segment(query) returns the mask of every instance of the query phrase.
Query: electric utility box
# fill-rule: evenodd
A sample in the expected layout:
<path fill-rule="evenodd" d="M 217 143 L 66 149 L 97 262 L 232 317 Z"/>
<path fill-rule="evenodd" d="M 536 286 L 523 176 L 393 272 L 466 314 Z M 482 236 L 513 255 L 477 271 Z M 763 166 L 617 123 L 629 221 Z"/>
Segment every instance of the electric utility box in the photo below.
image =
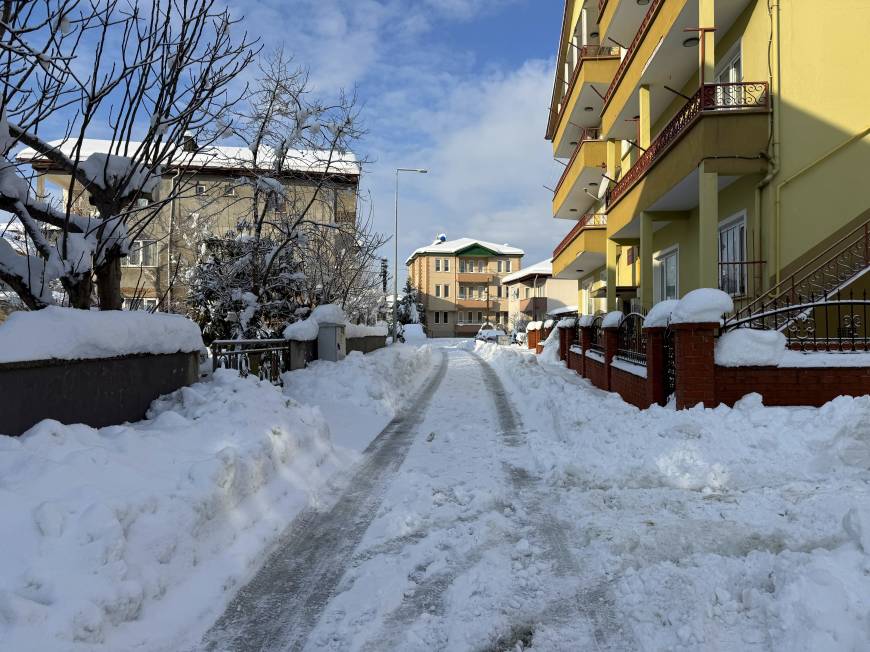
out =
<path fill-rule="evenodd" d="M 339 361 L 344 359 L 346 354 L 346 347 L 345 326 L 342 324 L 320 323 L 318 335 L 318 359 L 330 361 Z"/>

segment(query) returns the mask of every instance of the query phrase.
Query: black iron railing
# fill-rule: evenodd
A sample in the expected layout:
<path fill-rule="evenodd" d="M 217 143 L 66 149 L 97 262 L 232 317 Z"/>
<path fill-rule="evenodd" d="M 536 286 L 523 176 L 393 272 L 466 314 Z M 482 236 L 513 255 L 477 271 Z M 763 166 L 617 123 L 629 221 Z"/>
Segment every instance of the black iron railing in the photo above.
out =
<path fill-rule="evenodd" d="M 591 337 L 590 346 L 590 350 L 597 352 L 603 356 L 605 352 L 604 330 L 602 326 L 603 319 L 603 315 L 598 315 L 593 318 L 590 327 Z"/>
<path fill-rule="evenodd" d="M 867 297 L 867 291 L 858 294 L 838 292 L 816 296 L 810 295 L 807 299 L 794 302 L 787 297 L 776 297 L 766 304 L 763 310 L 746 317 L 735 316 L 726 320 L 722 330 L 726 332 L 741 328 L 749 328 L 780 331 L 785 335 L 789 349 L 807 352 L 819 351 L 848 353 L 870 351 L 870 340 L 867 321 L 870 316 L 870 301 Z"/>
<path fill-rule="evenodd" d="M 217 340 L 211 343 L 213 370 L 224 368 L 237 370 L 243 378 L 253 374 L 262 380 L 268 380 L 272 383 L 278 385 L 282 384 L 281 374 L 290 369 L 290 346 L 288 340 L 280 339 L 253 339 L 249 340 Z"/>
<path fill-rule="evenodd" d="M 618 344 L 615 358 L 638 365 L 646 366 L 647 362 L 646 349 L 646 335 L 643 329 L 645 316 L 637 312 L 631 312 L 623 318 L 618 331 Z"/>
<path fill-rule="evenodd" d="M 674 394 L 676 387 L 676 366 L 675 343 L 674 330 L 669 327 L 665 330 L 663 341 L 663 374 L 664 394 L 666 398 Z"/>

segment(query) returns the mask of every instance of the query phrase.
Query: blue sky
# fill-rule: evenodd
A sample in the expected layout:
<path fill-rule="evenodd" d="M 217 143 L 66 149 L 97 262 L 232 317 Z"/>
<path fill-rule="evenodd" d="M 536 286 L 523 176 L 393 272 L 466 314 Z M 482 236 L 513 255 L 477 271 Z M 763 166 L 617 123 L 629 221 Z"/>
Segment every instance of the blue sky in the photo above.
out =
<path fill-rule="evenodd" d="M 393 170 L 398 166 L 430 168 L 431 174 L 402 176 L 399 249 L 400 262 L 415 248 L 430 243 L 440 231 L 452 238 L 475 237 L 525 248 L 527 265 L 547 257 L 570 225 L 550 218 L 551 194 L 542 185 L 554 186 L 561 171 L 543 137 L 552 86 L 553 68 L 563 8 L 563 0 L 260 0 L 232 6 L 234 13 L 244 11 L 249 32 L 260 36 L 267 48 L 282 47 L 311 70 L 311 79 L 318 92 L 327 96 L 341 88 L 356 89 L 364 107 L 362 119 L 369 131 L 358 150 L 371 160 L 362 185 L 371 194 L 377 230 L 393 232 Z M 392 260 L 392 242 L 385 254 Z"/>

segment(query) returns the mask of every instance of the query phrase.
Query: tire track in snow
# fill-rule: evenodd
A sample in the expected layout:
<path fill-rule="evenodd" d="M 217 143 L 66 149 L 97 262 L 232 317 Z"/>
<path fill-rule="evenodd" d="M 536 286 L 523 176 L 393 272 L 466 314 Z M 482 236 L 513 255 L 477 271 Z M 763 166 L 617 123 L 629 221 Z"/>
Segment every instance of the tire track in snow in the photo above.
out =
<path fill-rule="evenodd" d="M 203 650 L 226 652 L 240 651 L 302 650 L 324 607 L 331 598 L 365 532 L 376 515 L 386 488 L 403 462 L 416 433 L 416 428 L 442 381 L 447 369 L 447 356 L 442 352 L 438 368 L 408 402 L 408 407 L 398 413 L 364 451 L 364 456 L 347 482 L 346 487 L 328 511 L 309 509 L 301 513 L 288 528 L 278 546 L 252 580 L 240 590 L 222 615 L 202 639 Z"/>
<path fill-rule="evenodd" d="M 596 649 L 625 651 L 639 649 L 637 643 L 616 617 L 615 603 L 610 580 L 606 580 L 593 586 L 582 589 L 575 594 L 573 606 L 561 600 L 548 604 L 540 615 L 542 622 L 563 621 L 575 616 L 578 612 L 588 621 Z M 525 469 L 506 463 L 506 468 L 519 498 L 525 502 L 527 514 L 538 514 L 538 519 L 532 525 L 541 537 L 558 574 L 576 577 L 581 577 L 581 570 L 577 561 L 570 551 L 568 531 L 563 524 L 547 511 L 544 492 L 540 488 L 540 480 Z M 527 446 L 527 442 L 520 418 L 510 401 L 503 384 L 492 366 L 473 351 L 472 357 L 480 363 L 485 381 L 494 401 L 500 430 L 506 445 L 513 447 Z"/>

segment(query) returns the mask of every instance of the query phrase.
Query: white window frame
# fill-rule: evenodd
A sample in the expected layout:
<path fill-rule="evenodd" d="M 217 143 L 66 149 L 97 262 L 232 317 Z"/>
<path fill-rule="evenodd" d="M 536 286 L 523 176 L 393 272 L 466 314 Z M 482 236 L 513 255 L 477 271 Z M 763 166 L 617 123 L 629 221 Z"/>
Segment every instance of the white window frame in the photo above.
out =
<path fill-rule="evenodd" d="M 436 257 L 435 262 L 435 272 L 440 272 L 441 270 L 441 259 Z"/>
<path fill-rule="evenodd" d="M 195 195 L 200 196 L 205 195 L 207 190 L 205 185 L 203 184 L 196 184 L 195 187 Z"/>
<path fill-rule="evenodd" d="M 130 250 L 127 256 L 122 259 L 122 266 L 127 267 L 137 267 L 154 268 L 159 266 L 159 261 L 158 252 L 156 248 L 158 242 L 154 239 L 144 238 L 131 242 Z M 153 259 L 152 264 L 144 264 L 144 251 L 146 246 L 149 246 Z"/>
<path fill-rule="evenodd" d="M 506 262 L 506 266 L 505 270 L 507 273 L 511 272 L 511 259 L 508 259 L 504 262 Z"/>
<path fill-rule="evenodd" d="M 450 260 L 449 258 L 445 258 L 444 260 L 443 258 L 443 271 L 445 272 L 449 272 L 450 270 Z"/>
<path fill-rule="evenodd" d="M 450 296 L 450 285 L 448 284 L 444 284 L 443 287 L 443 298 L 449 298 Z"/>
<path fill-rule="evenodd" d="M 716 68 L 714 80 L 717 84 L 739 83 L 743 81 L 743 69 L 742 38 L 731 49 Z M 738 95 L 726 96 L 717 90 L 717 105 L 722 106 L 727 106 L 730 104 L 737 104 L 739 99 Z M 731 71 L 734 71 L 734 63 L 740 61 L 739 79 L 732 79 Z M 729 76 L 728 79 L 721 79 L 727 72 Z"/>
<path fill-rule="evenodd" d="M 743 236 L 742 249 L 744 258 L 748 257 L 747 229 L 748 231 L 748 211 L 744 209 L 719 222 L 717 232 L 717 263 L 726 262 L 721 259 L 721 237 L 724 232 L 742 224 L 743 228 Z M 733 296 L 742 296 L 746 294 L 748 283 L 747 270 L 745 266 L 742 269 L 742 292 L 730 293 Z M 721 290 L 722 280 L 722 268 L 718 267 L 719 277 L 718 283 Z M 729 261 L 728 262 L 747 262 L 746 261 Z"/>
<path fill-rule="evenodd" d="M 130 298 L 125 297 L 122 304 L 122 308 L 129 311 L 134 310 L 151 310 L 158 311 L 159 302 L 157 298 L 146 297 Z"/>
<path fill-rule="evenodd" d="M 680 266 L 679 245 L 676 244 L 653 253 L 653 267 L 654 285 L 653 292 L 654 304 L 664 300 L 664 292 L 663 283 L 664 281 L 662 261 L 672 255 L 676 256 L 675 298 L 680 298 L 680 285 L 679 281 L 680 271 Z"/>
<path fill-rule="evenodd" d="M 437 298 L 441 298 L 441 285 L 436 283 L 435 288 L 435 297 Z"/>

